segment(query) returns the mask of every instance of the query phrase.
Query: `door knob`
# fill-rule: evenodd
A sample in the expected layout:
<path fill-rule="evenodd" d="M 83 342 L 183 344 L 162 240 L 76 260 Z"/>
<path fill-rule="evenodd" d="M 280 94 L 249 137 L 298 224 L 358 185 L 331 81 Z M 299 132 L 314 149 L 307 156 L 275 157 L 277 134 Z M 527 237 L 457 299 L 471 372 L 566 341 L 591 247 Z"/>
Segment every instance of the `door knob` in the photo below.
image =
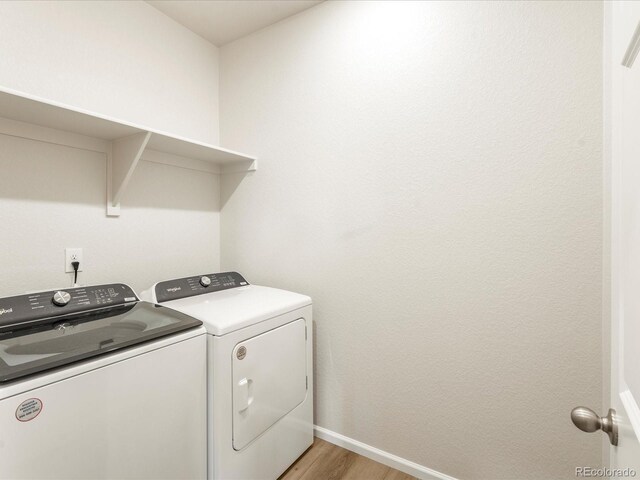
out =
<path fill-rule="evenodd" d="M 607 417 L 600 417 L 592 410 L 586 407 L 576 407 L 571 412 L 571 418 L 575 426 L 581 430 L 589 433 L 601 430 L 609 436 L 610 443 L 616 447 L 618 444 L 618 431 L 617 424 L 614 417 L 616 413 L 614 409 L 609 409 Z"/>

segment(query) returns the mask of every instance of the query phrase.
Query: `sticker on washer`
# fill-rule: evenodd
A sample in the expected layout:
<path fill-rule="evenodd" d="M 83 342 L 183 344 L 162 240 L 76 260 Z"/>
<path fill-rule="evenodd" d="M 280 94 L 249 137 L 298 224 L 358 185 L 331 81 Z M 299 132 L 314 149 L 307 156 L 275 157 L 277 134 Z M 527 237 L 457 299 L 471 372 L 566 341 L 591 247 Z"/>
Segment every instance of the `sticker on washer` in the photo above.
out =
<path fill-rule="evenodd" d="M 18 407 L 15 414 L 18 421 L 24 422 L 31 421 L 39 415 L 42 410 L 43 405 L 41 400 L 36 398 L 31 398 L 22 402 Z"/>

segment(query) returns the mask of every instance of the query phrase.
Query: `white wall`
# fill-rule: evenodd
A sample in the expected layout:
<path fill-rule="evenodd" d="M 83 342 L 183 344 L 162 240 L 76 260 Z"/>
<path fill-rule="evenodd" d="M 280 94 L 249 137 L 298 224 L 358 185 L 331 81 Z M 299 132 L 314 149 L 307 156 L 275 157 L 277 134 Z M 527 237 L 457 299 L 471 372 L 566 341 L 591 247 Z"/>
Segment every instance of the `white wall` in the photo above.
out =
<path fill-rule="evenodd" d="M 218 143 L 218 49 L 146 3 L 141 1 L 1 1 L 0 6 L 0 45 L 2 57 L 0 64 L 0 85 L 132 123 L 214 144 Z"/>
<path fill-rule="evenodd" d="M 124 280 L 140 291 L 159 279 L 219 269 L 219 179 L 216 175 L 142 161 L 122 201 L 121 218 L 106 218 L 106 165 L 104 155 L 0 135 L 0 220 L 3 224 L 0 254 L 0 295 L 18 294 L 27 291 L 70 285 L 70 275 L 64 273 L 64 247 L 84 247 L 85 269 L 80 278 L 83 284 Z M 218 142 L 218 49 L 143 2 L 5 2 L 0 2 L 0 86 L 24 92 L 158 130 L 213 143 Z"/>
<path fill-rule="evenodd" d="M 254 152 L 260 157 L 260 170 L 254 175 L 223 180 L 222 268 L 240 270 L 250 281 L 299 291 L 313 296 L 316 325 L 316 424 L 455 477 L 479 479 L 574 479 L 575 466 L 600 464 L 601 437 L 581 433 L 570 423 L 569 410 L 580 404 L 601 408 L 602 194 L 601 82 L 602 72 L 602 4 L 595 2 L 327 2 L 221 49 L 221 142 L 228 147 Z"/>
<path fill-rule="evenodd" d="M 71 286 L 71 275 L 64 273 L 64 247 L 83 247 L 85 271 L 79 274 L 81 284 L 95 284 L 120 281 L 131 284 L 138 293 L 160 279 L 190 275 L 194 272 L 219 270 L 219 176 L 142 161 L 135 173 L 122 206 L 121 218 L 105 217 L 105 189 L 106 175 L 104 155 L 71 148 L 0 135 L 0 215 L 4 226 L 0 254 L 1 273 L 0 296 L 19 294 L 28 291 Z"/>

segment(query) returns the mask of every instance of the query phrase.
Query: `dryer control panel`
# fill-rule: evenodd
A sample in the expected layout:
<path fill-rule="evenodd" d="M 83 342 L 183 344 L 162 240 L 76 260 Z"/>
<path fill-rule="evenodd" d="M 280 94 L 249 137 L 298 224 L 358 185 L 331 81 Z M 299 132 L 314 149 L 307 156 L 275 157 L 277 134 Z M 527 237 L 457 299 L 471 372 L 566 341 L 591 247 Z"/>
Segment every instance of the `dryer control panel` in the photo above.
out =
<path fill-rule="evenodd" d="M 165 281 L 157 284 L 155 288 L 156 301 L 160 303 L 203 294 L 250 285 L 238 272 L 222 272 L 224 273 L 207 274 Z"/>
<path fill-rule="evenodd" d="M 77 287 L 60 290 L 38 292 L 12 297 L 0 298 L 0 330 L 4 330 L 25 324 L 25 326 L 44 319 L 101 308 L 115 306 L 139 301 L 132 288 L 124 284 L 107 284 L 97 286 Z"/>

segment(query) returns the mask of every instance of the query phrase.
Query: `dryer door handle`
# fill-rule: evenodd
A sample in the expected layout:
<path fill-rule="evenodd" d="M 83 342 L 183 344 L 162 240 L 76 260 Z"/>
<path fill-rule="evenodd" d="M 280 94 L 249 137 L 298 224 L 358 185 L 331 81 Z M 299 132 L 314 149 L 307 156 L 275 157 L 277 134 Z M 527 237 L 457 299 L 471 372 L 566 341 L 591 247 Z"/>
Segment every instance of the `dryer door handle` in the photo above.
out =
<path fill-rule="evenodd" d="M 243 412 L 250 406 L 253 401 L 253 397 L 251 396 L 252 390 L 252 386 L 253 382 L 251 379 L 243 378 L 237 383 L 236 394 L 234 397 L 236 399 L 236 408 L 238 412 Z"/>

